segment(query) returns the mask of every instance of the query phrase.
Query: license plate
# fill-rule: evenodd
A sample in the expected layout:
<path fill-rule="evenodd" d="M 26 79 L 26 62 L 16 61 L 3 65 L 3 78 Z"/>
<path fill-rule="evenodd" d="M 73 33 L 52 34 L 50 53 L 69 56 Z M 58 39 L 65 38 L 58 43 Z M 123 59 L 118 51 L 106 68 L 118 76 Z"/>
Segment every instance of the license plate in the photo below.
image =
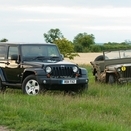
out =
<path fill-rule="evenodd" d="M 62 84 L 76 84 L 76 80 L 62 80 Z"/>

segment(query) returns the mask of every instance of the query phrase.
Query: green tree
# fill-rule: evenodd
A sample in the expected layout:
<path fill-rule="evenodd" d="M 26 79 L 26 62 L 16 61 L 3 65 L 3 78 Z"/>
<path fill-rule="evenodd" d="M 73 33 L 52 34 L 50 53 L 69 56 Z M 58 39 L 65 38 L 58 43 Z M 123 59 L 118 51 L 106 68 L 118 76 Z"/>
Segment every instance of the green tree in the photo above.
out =
<path fill-rule="evenodd" d="M 104 46 L 100 45 L 94 44 L 96 45 L 91 45 L 90 49 L 92 53 L 93 52 L 101 52 L 103 48 L 102 47 Z"/>
<path fill-rule="evenodd" d="M 4 38 L 0 40 L 0 42 L 5 42 L 9 41 L 5 38 Z"/>
<path fill-rule="evenodd" d="M 64 38 L 63 34 L 61 32 L 58 28 L 54 29 L 51 29 L 47 32 L 49 33 L 45 33 L 43 34 L 46 42 L 49 43 L 54 43 L 55 40 L 58 40 Z"/>
<path fill-rule="evenodd" d="M 95 44 L 94 39 L 95 41 L 95 38 L 93 34 L 88 34 L 84 32 L 85 33 L 80 33 L 76 36 L 74 38 L 73 43 L 75 47 L 75 51 L 79 52 L 83 52 L 88 51 L 91 45 Z M 82 50 L 81 49 L 80 47 L 82 46 Z M 81 45 L 81 46 L 77 46 L 80 45 Z"/>
<path fill-rule="evenodd" d="M 83 52 L 83 49 L 82 45 L 78 44 L 77 44 L 74 46 L 74 50 L 77 52 Z"/>
<path fill-rule="evenodd" d="M 70 59 L 74 59 L 75 56 L 80 56 L 76 53 L 72 53 L 74 52 L 74 46 L 71 41 L 68 40 L 64 38 L 63 39 L 59 39 L 54 41 L 54 42 L 58 47 L 60 50 L 60 51 L 64 56 L 65 57 Z"/>

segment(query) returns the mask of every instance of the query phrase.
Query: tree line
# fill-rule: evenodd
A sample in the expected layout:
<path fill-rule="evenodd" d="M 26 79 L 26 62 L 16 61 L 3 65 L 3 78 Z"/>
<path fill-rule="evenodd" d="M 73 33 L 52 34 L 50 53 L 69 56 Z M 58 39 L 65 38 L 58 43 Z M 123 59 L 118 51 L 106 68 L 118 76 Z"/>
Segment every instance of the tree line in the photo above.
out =
<path fill-rule="evenodd" d="M 56 28 L 55 29 L 51 29 L 46 33 L 43 34 L 44 39 L 46 43 L 55 43 L 58 47 L 60 50 L 60 51 L 64 56 L 65 57 L 72 59 L 76 56 L 78 56 L 78 53 L 95 52 L 102 52 L 103 50 L 116 49 L 120 49 L 131 48 L 131 41 L 127 41 L 127 40 L 123 42 L 119 43 L 113 42 L 104 43 L 101 45 L 95 43 L 95 36 L 92 34 L 85 33 L 87 32 L 77 34 L 74 38 L 73 41 L 70 41 L 64 37 L 64 36 L 60 30 L 61 29 Z M 0 40 L 2 42 L 6 42 L 9 40 L 4 38 L 5 39 Z"/>

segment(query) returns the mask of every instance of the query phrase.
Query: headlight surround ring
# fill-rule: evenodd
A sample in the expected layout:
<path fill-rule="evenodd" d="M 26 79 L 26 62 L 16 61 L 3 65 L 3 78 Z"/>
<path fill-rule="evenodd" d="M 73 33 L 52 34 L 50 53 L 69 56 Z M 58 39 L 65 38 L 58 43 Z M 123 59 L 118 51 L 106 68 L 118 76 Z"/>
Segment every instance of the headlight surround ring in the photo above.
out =
<path fill-rule="evenodd" d="M 52 70 L 50 66 L 47 66 L 45 69 L 46 73 L 51 73 Z"/>
<path fill-rule="evenodd" d="M 77 66 L 73 66 L 73 68 L 72 68 L 74 73 L 78 72 L 78 67 Z"/>

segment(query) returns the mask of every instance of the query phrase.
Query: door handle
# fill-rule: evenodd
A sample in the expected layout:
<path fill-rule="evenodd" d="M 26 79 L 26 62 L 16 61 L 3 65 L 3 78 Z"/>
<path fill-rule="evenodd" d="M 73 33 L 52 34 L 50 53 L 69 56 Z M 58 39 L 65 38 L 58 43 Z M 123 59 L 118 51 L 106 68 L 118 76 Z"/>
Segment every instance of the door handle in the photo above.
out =
<path fill-rule="evenodd" d="M 9 65 L 10 63 L 9 62 L 5 62 L 5 64 Z"/>

